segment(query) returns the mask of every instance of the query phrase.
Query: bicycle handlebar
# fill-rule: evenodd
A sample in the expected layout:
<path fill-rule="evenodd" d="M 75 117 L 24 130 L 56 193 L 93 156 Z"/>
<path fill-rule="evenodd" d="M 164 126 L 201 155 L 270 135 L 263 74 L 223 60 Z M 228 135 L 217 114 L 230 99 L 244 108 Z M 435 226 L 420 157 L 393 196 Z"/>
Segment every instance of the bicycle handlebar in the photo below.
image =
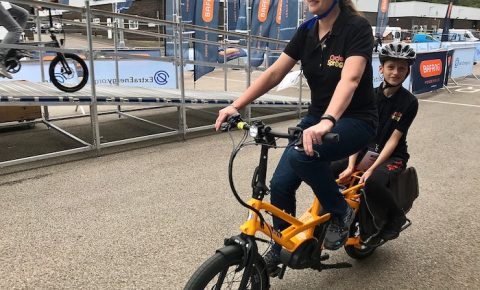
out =
<path fill-rule="evenodd" d="M 251 136 L 255 138 L 264 136 L 272 138 L 276 138 L 291 139 L 296 140 L 295 146 L 303 146 L 303 139 L 302 137 L 303 129 L 298 127 L 289 127 L 287 133 L 273 131 L 270 127 L 266 126 L 260 121 L 259 123 L 249 124 L 243 121 L 240 114 L 236 114 L 229 117 L 226 122 L 221 125 L 221 131 L 227 131 L 235 127 L 242 130 L 249 131 Z M 330 144 L 339 142 L 339 135 L 335 133 L 328 133 L 322 136 L 322 141 Z"/>

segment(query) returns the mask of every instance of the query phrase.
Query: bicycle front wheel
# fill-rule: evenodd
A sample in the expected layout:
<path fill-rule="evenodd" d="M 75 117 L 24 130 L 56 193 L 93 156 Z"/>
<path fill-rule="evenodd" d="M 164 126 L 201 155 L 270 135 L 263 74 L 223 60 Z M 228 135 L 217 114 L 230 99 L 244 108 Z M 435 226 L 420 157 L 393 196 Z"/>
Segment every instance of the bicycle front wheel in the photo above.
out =
<path fill-rule="evenodd" d="M 235 272 L 237 268 L 243 261 L 243 252 L 240 247 L 234 245 L 223 248 L 226 251 L 218 252 L 202 264 L 192 276 L 185 286 L 184 290 L 215 289 L 238 289 L 244 273 L 244 271 Z M 264 290 L 269 288 L 269 280 L 263 260 L 263 258 L 256 252 L 256 261 L 253 266 L 250 278 L 248 283 L 246 289 Z"/>
<path fill-rule="evenodd" d="M 85 62 L 82 58 L 75 54 L 69 53 L 65 53 L 62 55 L 58 55 L 54 58 L 50 64 L 49 69 L 49 76 L 52 83 L 56 87 L 61 90 L 65 92 L 76 92 L 84 87 L 88 80 L 88 68 Z"/>

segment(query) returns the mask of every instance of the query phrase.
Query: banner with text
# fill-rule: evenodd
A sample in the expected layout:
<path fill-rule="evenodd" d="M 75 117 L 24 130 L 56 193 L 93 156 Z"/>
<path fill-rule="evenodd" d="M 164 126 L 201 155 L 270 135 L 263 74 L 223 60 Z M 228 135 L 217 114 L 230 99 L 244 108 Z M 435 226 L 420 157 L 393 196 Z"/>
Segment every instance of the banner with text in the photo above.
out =
<path fill-rule="evenodd" d="M 195 20 L 194 25 L 218 29 L 219 11 L 219 0 L 201 0 L 196 2 Z M 195 61 L 210 62 L 216 63 L 218 58 L 218 45 L 202 43 L 195 41 L 194 46 L 194 55 Z M 213 42 L 217 42 L 218 33 L 195 30 L 195 39 L 198 40 Z M 194 81 L 198 80 L 202 76 L 214 70 L 214 66 L 196 65 L 194 67 Z"/>
<path fill-rule="evenodd" d="M 98 85 L 114 85 L 134 87 L 146 87 L 167 88 L 172 89 L 176 88 L 176 84 L 175 65 L 169 62 L 142 60 L 121 60 L 118 62 L 119 68 L 119 74 L 118 83 L 115 74 L 115 60 L 96 60 L 94 64 L 95 66 L 95 83 Z M 38 62 L 23 62 L 21 70 L 17 73 L 12 75 L 14 80 L 25 80 L 33 82 L 41 82 L 40 65 Z M 46 81 L 50 82 L 48 78 L 49 62 L 45 62 L 44 69 Z M 72 83 L 76 83 L 77 79 L 71 79 Z M 88 61 L 86 66 L 89 66 Z"/>
<path fill-rule="evenodd" d="M 480 43 L 476 43 L 475 46 L 475 61 L 480 61 Z"/>
<path fill-rule="evenodd" d="M 458 48 L 454 49 L 452 65 L 451 78 L 457 78 L 472 75 L 473 71 L 473 66 L 475 54 L 475 48 Z"/>
<path fill-rule="evenodd" d="M 274 5 L 275 9 L 274 13 L 274 17 L 272 20 L 270 27 L 270 32 L 268 36 L 270 38 L 279 40 L 281 36 L 282 11 L 282 6 L 286 0 L 274 0 Z M 267 45 L 269 49 L 267 56 L 268 65 L 272 64 L 277 60 L 280 55 L 281 51 L 285 46 L 277 43 L 268 43 Z"/>
<path fill-rule="evenodd" d="M 412 67 L 412 91 L 414 94 L 419 93 L 423 93 L 431 91 L 440 89 L 444 86 L 444 82 L 446 67 L 446 61 L 447 51 L 439 51 L 433 52 L 418 53 L 415 64 Z"/>
<path fill-rule="evenodd" d="M 378 3 L 377 15 L 376 24 L 376 28 L 375 35 L 376 39 L 382 39 L 384 33 L 389 20 L 388 12 L 390 3 L 390 0 L 379 0 Z"/>
<path fill-rule="evenodd" d="M 194 15 L 195 9 L 195 0 L 181 0 L 181 7 L 182 23 L 189 24 L 193 24 Z M 171 21 L 175 21 L 173 18 L 177 7 L 174 7 L 175 1 L 169 0 L 171 1 L 165 1 L 165 20 Z M 184 38 L 182 47 L 183 53 L 183 57 L 188 60 L 188 52 L 189 44 L 187 39 L 189 35 L 193 34 L 195 31 L 190 31 L 186 30 L 188 31 L 184 31 Z M 165 42 L 165 52 L 166 56 L 174 56 L 174 38 L 167 38 Z M 173 37 L 173 26 L 169 25 L 165 25 L 166 35 Z"/>
<path fill-rule="evenodd" d="M 268 37 L 270 32 L 270 26 L 275 16 L 276 8 L 274 3 L 278 1 L 266 0 L 253 0 L 252 13 L 251 34 L 255 36 L 259 36 Z M 258 67 L 263 63 L 264 59 L 264 50 L 267 46 L 266 41 L 251 40 L 251 57 L 250 65 L 254 67 Z"/>

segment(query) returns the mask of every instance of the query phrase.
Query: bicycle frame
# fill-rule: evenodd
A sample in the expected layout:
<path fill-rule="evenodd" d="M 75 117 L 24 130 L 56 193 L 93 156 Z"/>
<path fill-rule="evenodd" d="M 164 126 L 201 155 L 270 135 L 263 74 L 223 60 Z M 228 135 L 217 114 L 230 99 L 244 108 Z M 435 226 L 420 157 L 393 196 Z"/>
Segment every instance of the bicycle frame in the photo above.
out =
<path fill-rule="evenodd" d="M 275 137 L 281 137 L 285 138 L 285 134 L 273 133 L 270 129 L 266 129 L 262 123 L 257 123 L 258 131 L 266 131 L 255 139 L 257 145 L 261 145 L 261 151 L 259 164 L 255 171 L 252 184 L 253 191 L 251 199 L 246 203 L 250 208 L 247 220 L 241 225 L 240 229 L 243 234 L 249 236 L 254 237 L 257 232 L 261 232 L 272 239 L 288 251 L 293 252 L 305 241 L 314 238 L 314 231 L 316 226 L 328 222 L 331 217 L 330 213 L 321 213 L 322 207 L 320 201 L 315 197 L 310 208 L 301 216 L 298 219 L 269 203 L 262 200 L 269 190 L 266 184 L 266 179 L 268 156 L 268 150 L 273 147 L 276 147 Z M 357 184 L 361 176 L 361 172 L 356 172 L 345 184 L 337 180 L 338 185 L 346 185 L 347 187 L 342 193 L 347 203 L 357 212 L 360 205 L 360 195 L 359 190 L 363 188 L 363 184 Z M 265 211 L 270 213 L 274 216 L 287 222 L 291 225 L 281 232 L 276 231 L 271 224 L 263 220 L 259 215 L 260 211 Z M 352 245 L 360 247 L 360 237 L 348 238 L 346 245 Z M 242 122 L 237 124 L 238 129 L 248 130 Z"/>
<path fill-rule="evenodd" d="M 314 230 L 315 226 L 329 221 L 331 216 L 330 213 L 321 214 L 321 204 L 315 196 L 312 205 L 304 214 L 297 219 L 271 204 L 258 199 L 253 198 L 247 202 L 250 206 L 259 211 L 263 210 L 291 224 L 288 228 L 280 232 L 273 229 L 272 225 L 266 222 L 262 223 L 256 213 L 250 210 L 247 220 L 240 228 L 241 232 L 246 235 L 253 236 L 259 231 L 272 238 L 277 243 L 281 245 L 290 252 L 294 251 L 306 240 L 314 238 Z M 353 177 L 350 182 L 350 186 L 342 192 L 347 203 L 357 212 L 360 204 L 359 202 L 360 196 L 359 190 L 363 188 L 363 184 L 352 185 L 354 182 Z M 347 239 L 346 245 L 359 245 L 359 237 Z M 354 178 L 360 177 L 356 174 Z"/>

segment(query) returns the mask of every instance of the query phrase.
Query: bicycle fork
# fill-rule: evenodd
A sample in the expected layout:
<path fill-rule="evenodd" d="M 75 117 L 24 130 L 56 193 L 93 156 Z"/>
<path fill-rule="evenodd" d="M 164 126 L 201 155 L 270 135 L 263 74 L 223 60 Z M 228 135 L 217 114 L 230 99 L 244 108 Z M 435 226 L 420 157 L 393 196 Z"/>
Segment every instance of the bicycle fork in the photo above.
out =
<path fill-rule="evenodd" d="M 246 289 L 247 284 L 252 272 L 253 266 L 256 261 L 256 255 L 255 255 L 258 251 L 257 245 L 253 236 L 249 236 L 244 234 L 241 234 L 224 240 L 224 246 L 234 245 L 239 246 L 243 251 L 243 255 L 242 264 L 240 264 L 234 272 L 238 272 L 244 270 L 239 288 L 240 289 Z M 225 254 L 226 248 L 223 248 L 216 251 Z M 221 273 L 221 276 L 225 276 L 228 269 L 225 269 L 225 271 Z M 222 277 L 217 281 L 222 281 L 224 277 Z"/>
<path fill-rule="evenodd" d="M 63 70 L 62 73 L 65 73 L 69 75 L 73 73 L 72 69 L 69 66 L 63 53 L 57 53 L 57 56 L 60 60 L 60 62 L 62 65 Z"/>

